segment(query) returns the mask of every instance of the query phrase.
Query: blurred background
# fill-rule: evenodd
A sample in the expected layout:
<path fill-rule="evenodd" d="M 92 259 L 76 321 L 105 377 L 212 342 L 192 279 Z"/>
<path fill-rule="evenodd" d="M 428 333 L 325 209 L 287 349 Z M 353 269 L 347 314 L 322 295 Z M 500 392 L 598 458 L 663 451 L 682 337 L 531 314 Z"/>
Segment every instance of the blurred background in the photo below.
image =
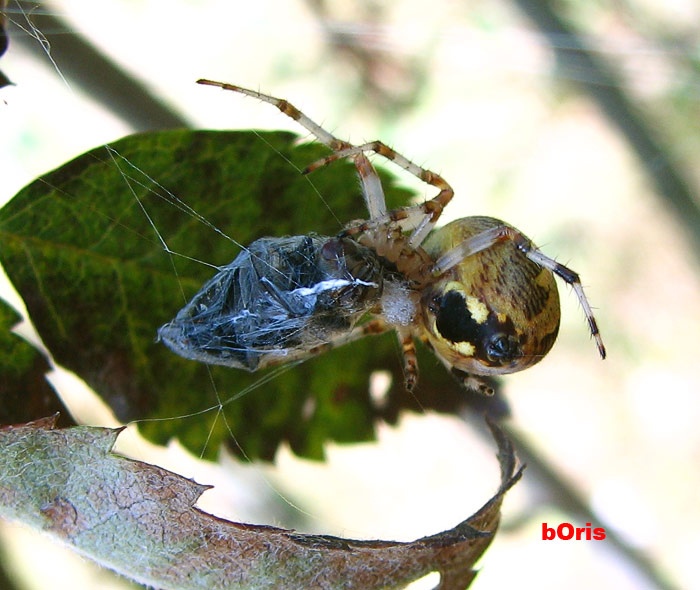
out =
<path fill-rule="evenodd" d="M 608 348 L 608 359 L 601 363 L 574 294 L 562 285 L 562 325 L 558 342 L 544 363 L 504 381 L 513 416 L 508 424 L 529 466 L 523 481 L 505 499 L 503 529 L 481 562 L 483 569 L 472 587 L 484 590 L 522 585 L 543 588 L 700 588 L 697 560 L 700 549 L 700 402 L 698 397 L 700 334 L 700 5 L 692 0 L 632 0 L 613 2 L 510 0 L 365 1 L 265 0 L 244 3 L 219 0 L 127 0 L 28 2 L 9 1 L 6 7 L 7 52 L 0 59 L 0 70 L 12 84 L 0 89 L 0 204 L 38 176 L 87 150 L 138 130 L 183 126 L 230 129 L 299 129 L 271 106 L 193 83 L 204 76 L 285 97 L 339 137 L 356 142 L 380 138 L 414 161 L 445 176 L 457 194 L 442 220 L 475 214 L 500 217 L 528 234 L 543 250 L 580 273 Z M 227 518 L 360 538 L 412 539 L 449 528 L 476 510 L 498 487 L 493 445 L 459 417 L 407 414 L 396 427 L 381 427 L 378 443 L 329 447 L 327 464 L 302 461 L 283 450 L 274 466 L 242 465 L 223 455 L 219 465 L 202 463 L 179 447 L 155 448 L 132 432 L 120 441 L 123 452 L 213 485 L 198 505 Z M 129 584 L 16 525 L 0 523 L 0 554 L 13 588 L 127 588 Z M 72 377 L 56 369 L 51 377 L 79 421 L 113 426 L 114 418 Z M 610 533 L 605 541 L 542 541 L 541 523 L 591 522 Z M 404 173 L 400 178 L 423 199 L 434 193 Z M 2 296 L 21 309 L 21 303 L 3 278 Z M 432 588 L 435 579 L 416 583 L 415 588 Z"/>

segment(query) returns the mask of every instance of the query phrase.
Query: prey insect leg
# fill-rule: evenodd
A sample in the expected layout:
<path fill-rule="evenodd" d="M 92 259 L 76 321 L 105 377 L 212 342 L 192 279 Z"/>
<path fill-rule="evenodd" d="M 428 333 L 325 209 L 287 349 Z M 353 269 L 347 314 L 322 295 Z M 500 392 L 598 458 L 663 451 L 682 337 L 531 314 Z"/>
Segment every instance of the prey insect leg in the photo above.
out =
<path fill-rule="evenodd" d="M 355 341 L 369 335 L 376 335 L 384 333 L 392 328 L 387 322 L 379 318 L 375 318 L 365 323 L 355 327 L 347 333 L 335 338 L 331 341 L 315 347 L 309 351 L 309 357 L 316 356 L 333 349 Z"/>

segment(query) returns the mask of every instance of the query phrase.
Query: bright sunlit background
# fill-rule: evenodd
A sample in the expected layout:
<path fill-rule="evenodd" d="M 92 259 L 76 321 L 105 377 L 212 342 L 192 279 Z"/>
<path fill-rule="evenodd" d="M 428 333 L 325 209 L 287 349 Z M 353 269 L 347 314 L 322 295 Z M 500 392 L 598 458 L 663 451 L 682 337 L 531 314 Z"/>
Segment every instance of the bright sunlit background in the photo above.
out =
<path fill-rule="evenodd" d="M 75 0 L 35 3 L 9 1 L 10 49 L 0 60 L 0 68 L 15 85 L 0 90 L 0 204 L 41 174 L 87 150 L 133 132 L 139 126 L 107 109 L 66 74 L 82 64 L 51 61 L 53 38 L 80 34 L 197 128 L 300 130 L 271 106 L 193 83 L 203 76 L 261 90 L 289 100 L 336 135 L 355 142 L 380 138 L 416 162 L 445 176 L 457 193 L 443 220 L 474 214 L 493 215 L 519 227 L 547 252 L 579 272 L 596 312 L 610 358 L 601 363 L 574 294 L 562 285 L 563 321 L 557 345 L 543 363 L 505 381 L 515 429 L 580 492 L 601 520 L 653 563 L 670 589 L 700 587 L 696 556 L 700 553 L 700 391 L 700 291 L 696 227 L 685 228 L 649 177 L 658 161 L 640 160 L 615 123 L 577 82 L 597 80 L 594 70 L 557 61 L 552 47 L 572 48 L 571 36 L 545 37 L 521 8 L 545 2 L 505 1 L 261 0 L 237 3 L 224 0 Z M 130 434 L 121 442 L 124 452 L 216 486 L 199 503 L 203 508 L 236 520 L 283 525 L 358 538 L 412 539 L 449 528 L 476 510 L 498 486 L 495 454 L 465 421 L 431 414 L 405 416 L 397 428 L 381 427 L 378 444 L 330 447 L 328 464 L 308 463 L 282 451 L 275 466 L 243 466 L 224 456 L 221 465 L 202 464 L 176 445 L 160 450 Z M 612 65 L 618 86 L 689 184 L 700 207 L 700 5 L 692 0 L 598 3 L 570 0 L 555 6 L 599 57 Z M 472 587 L 483 590 L 509 587 L 631 589 L 656 587 L 607 541 L 541 541 L 541 523 L 571 522 L 572 517 L 549 504 L 546 490 L 529 483 L 526 477 L 505 499 L 504 528 L 482 561 L 483 570 Z M 125 582 L 15 525 L 1 524 L 0 549 L 21 589 L 124 588 Z M 56 375 L 75 415 L 86 422 L 113 425 L 115 420 L 66 375 Z M 31 9 L 59 17 L 66 25 L 60 30 L 33 29 Z M 423 199 L 433 191 L 401 174 Z M 21 306 L 4 281 L 1 295 Z"/>

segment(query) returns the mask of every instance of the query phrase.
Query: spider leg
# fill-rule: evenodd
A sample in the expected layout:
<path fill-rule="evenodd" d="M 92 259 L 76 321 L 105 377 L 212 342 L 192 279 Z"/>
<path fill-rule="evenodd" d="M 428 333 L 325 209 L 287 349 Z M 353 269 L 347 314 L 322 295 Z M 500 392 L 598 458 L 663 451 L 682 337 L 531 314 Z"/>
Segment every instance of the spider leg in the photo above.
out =
<path fill-rule="evenodd" d="M 395 226 L 403 232 L 414 230 L 423 225 L 427 216 L 420 205 L 401 208 L 386 212 L 384 215 L 366 220 L 354 222 L 344 228 L 344 230 L 338 235 L 347 236 L 352 236 L 360 233 L 364 233 L 385 226 Z M 414 245 L 410 244 L 412 248 L 418 248 L 420 243 Z"/>
<path fill-rule="evenodd" d="M 367 157 L 363 152 L 354 156 L 354 161 L 361 184 L 364 198 L 369 213 L 370 219 L 376 219 L 385 216 L 387 212 L 383 188 L 379 177 L 376 171 Z"/>
<path fill-rule="evenodd" d="M 402 220 L 401 227 L 406 231 L 413 230 L 409 240 L 410 247 L 417 248 L 434 227 L 444 208 L 452 199 L 454 192 L 450 185 L 439 175 L 417 165 L 382 142 L 376 141 L 357 146 L 337 138 L 325 130 L 288 101 L 259 92 L 231 84 L 204 79 L 199 79 L 197 83 L 216 87 L 250 96 L 274 106 L 284 114 L 296 121 L 314 136 L 317 140 L 330 148 L 334 153 L 310 165 L 302 173 L 307 173 L 336 160 L 347 157 L 353 157 L 362 185 L 370 216 L 370 221 L 351 229 L 350 234 L 361 232 L 398 219 Z M 398 211 L 411 211 L 408 215 L 387 214 L 379 177 L 364 153 L 372 151 L 390 160 L 425 182 L 439 189 L 439 194 L 424 203 Z"/>
<path fill-rule="evenodd" d="M 415 343 L 410 330 L 406 328 L 397 327 L 396 330 L 403 357 L 404 382 L 405 388 L 408 392 L 412 392 L 416 385 L 418 380 L 418 367 Z"/>
<path fill-rule="evenodd" d="M 464 388 L 485 396 L 493 396 L 495 393 L 494 389 L 482 378 L 460 370 L 450 367 L 446 365 L 452 374 Z"/>
<path fill-rule="evenodd" d="M 414 389 L 418 379 L 418 367 L 416 349 L 410 330 L 406 328 L 393 326 L 380 318 L 375 318 L 330 341 L 310 350 L 307 358 L 319 355 L 333 349 L 363 338 L 368 335 L 376 335 L 381 334 L 393 328 L 396 329 L 399 342 L 402 350 L 405 389 L 410 392 Z"/>
<path fill-rule="evenodd" d="M 354 147 L 353 145 L 337 138 L 325 130 L 288 101 L 234 85 L 205 79 L 199 79 L 198 83 L 236 92 L 253 97 L 276 107 L 284 114 L 296 121 L 314 136 L 317 140 L 335 151 Z M 361 183 L 363 192 L 369 213 L 371 219 L 382 217 L 387 213 L 383 191 L 379 177 L 362 150 L 354 153 L 354 161 Z"/>
<path fill-rule="evenodd" d="M 594 315 L 583 289 L 578 273 L 561 264 L 544 254 L 529 243 L 529 251 L 523 245 L 519 248 L 532 260 L 538 264 L 548 269 L 559 277 L 572 287 L 578 298 L 588 322 L 591 333 L 596 342 L 600 355 L 603 360 L 606 356 L 606 350 L 601 337 L 599 331 Z"/>
<path fill-rule="evenodd" d="M 374 152 L 388 159 L 426 183 L 438 188 L 439 192 L 435 197 L 421 204 L 406 209 L 414 209 L 422 215 L 421 220 L 415 223 L 411 228 L 413 232 L 409 239 L 409 245 L 414 248 L 418 247 L 432 230 L 437 222 L 443 210 L 451 200 L 454 194 L 452 187 L 439 175 L 429 170 L 422 168 L 380 141 L 374 141 L 358 146 L 347 145 L 343 148 L 334 150 L 334 153 L 311 164 L 302 173 L 308 173 L 339 159 L 354 156 L 360 153 Z M 371 219 L 368 223 L 368 227 L 359 226 L 357 231 L 364 231 L 376 225 L 377 220 Z"/>
<path fill-rule="evenodd" d="M 601 358 L 606 358 L 606 351 L 592 310 L 581 284 L 579 275 L 574 271 L 547 256 L 534 246 L 532 242 L 516 229 L 505 225 L 501 225 L 486 230 L 465 240 L 445 253 L 434 263 L 431 273 L 434 277 L 438 277 L 458 264 L 467 257 L 486 249 L 499 242 L 510 240 L 531 260 L 540 266 L 546 268 L 559 277 L 572 287 L 577 296 L 585 314 L 592 335 L 596 342 Z"/>
<path fill-rule="evenodd" d="M 231 84 L 204 79 L 198 79 L 197 84 L 213 86 L 226 90 L 237 92 L 257 99 L 277 107 L 281 112 L 297 122 L 311 133 L 317 140 L 335 151 L 354 146 L 349 143 L 338 139 L 329 133 L 289 102 L 283 99 L 278 98 Z"/>

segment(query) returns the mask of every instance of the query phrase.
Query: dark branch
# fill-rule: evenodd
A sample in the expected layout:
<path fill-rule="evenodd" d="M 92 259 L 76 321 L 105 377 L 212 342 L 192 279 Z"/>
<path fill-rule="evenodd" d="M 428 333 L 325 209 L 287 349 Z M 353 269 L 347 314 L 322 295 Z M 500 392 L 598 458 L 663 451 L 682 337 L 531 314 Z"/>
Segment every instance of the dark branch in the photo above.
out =
<path fill-rule="evenodd" d="M 45 2 L 41 4 L 41 10 L 36 10 L 37 2 L 17 1 L 19 5 L 33 24 L 46 38 L 50 45 L 50 54 L 62 73 L 71 83 L 79 87 L 97 102 L 101 103 L 138 131 L 185 127 L 190 126 L 183 116 L 161 103 L 143 83 L 122 69 L 65 21 L 51 14 L 52 10 Z M 10 21 L 9 34 L 13 43 L 20 45 L 39 59 L 50 61 L 40 42 L 20 29 Z M 15 13 L 12 19 L 26 28 L 28 24 L 21 21 L 21 14 Z M 22 79 L 15 79 L 15 84 L 22 85 Z M 128 32 L 124 32 L 125 42 L 128 43 Z"/>
<path fill-rule="evenodd" d="M 576 81 L 600 107 L 611 123 L 617 126 L 639 159 L 656 186 L 656 190 L 663 202 L 675 215 L 679 225 L 685 229 L 691 241 L 691 249 L 700 254 L 700 206 L 689 181 L 674 164 L 667 148 L 646 122 L 636 107 L 622 90 L 619 81 L 608 66 L 594 55 L 581 36 L 556 13 L 550 0 L 515 0 L 515 4 L 531 19 L 549 43 L 556 56 L 559 67 Z"/>

